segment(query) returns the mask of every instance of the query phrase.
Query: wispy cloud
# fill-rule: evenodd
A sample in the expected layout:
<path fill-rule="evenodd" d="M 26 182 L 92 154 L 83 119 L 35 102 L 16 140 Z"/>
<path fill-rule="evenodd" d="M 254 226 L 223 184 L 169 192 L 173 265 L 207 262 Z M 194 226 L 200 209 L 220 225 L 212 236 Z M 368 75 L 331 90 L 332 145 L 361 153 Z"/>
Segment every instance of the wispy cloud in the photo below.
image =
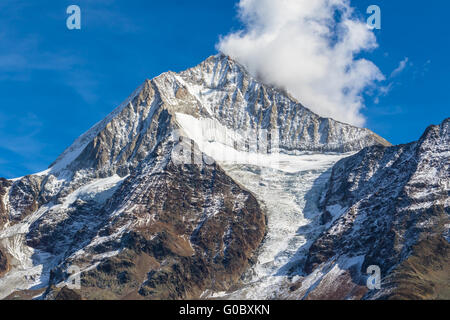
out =
<path fill-rule="evenodd" d="M 87 66 L 89 62 L 64 47 L 55 50 L 55 48 L 50 49 L 41 38 L 42 36 L 30 30 L 21 33 L 17 28 L 10 28 L 11 25 L 19 25 L 15 19 L 25 19 L 33 10 L 36 5 L 23 1 L 1 0 L 0 5 L 0 54 L 0 81 L 28 81 L 32 73 L 36 71 L 50 71 L 55 73 L 55 79 L 60 79 L 60 84 L 70 87 L 88 104 L 95 104 L 98 100 L 99 75 L 94 74 Z M 115 2 L 111 0 L 88 1 L 80 0 L 79 4 L 82 9 L 83 28 L 89 28 L 99 30 L 112 30 L 116 33 L 134 33 L 140 30 L 139 26 L 128 16 L 122 13 Z M 52 10 L 44 13 L 46 19 L 59 21 L 65 17 L 64 5 L 60 5 L 58 10 Z M 66 25 L 61 23 L 62 29 Z"/>
<path fill-rule="evenodd" d="M 7 115 L 4 113 L 0 113 L 0 150 L 4 153 L 6 152 L 14 155 L 13 159 L 21 159 L 20 166 L 25 168 L 29 172 L 35 172 L 44 169 L 48 164 L 50 159 L 45 158 L 45 152 L 43 152 L 47 146 L 39 139 L 39 135 L 44 124 L 36 114 L 29 112 L 21 116 L 15 115 Z M 9 178 L 13 178 L 14 174 L 6 168 L 13 166 L 17 166 L 17 164 L 2 158 L 0 162 L 3 174 L 7 174 Z M 7 124 L 16 123 L 14 131 Z"/>
<path fill-rule="evenodd" d="M 420 77 L 425 77 L 426 75 L 430 70 L 432 64 L 432 60 L 430 59 L 426 61 L 421 65 L 417 66 L 416 67 L 413 74 L 413 78 L 416 79 Z"/>
<path fill-rule="evenodd" d="M 48 71 L 55 72 L 56 77 L 61 79 L 61 84 L 65 85 L 73 89 L 86 103 L 91 104 L 97 101 L 96 90 L 98 83 L 95 76 L 89 71 L 82 67 L 86 64 L 80 57 L 74 55 L 63 50 L 56 52 L 45 51 L 37 36 L 30 36 L 20 39 L 13 39 L 4 33 L 0 35 L 0 81 L 28 81 L 32 73 L 36 71 Z"/>
<path fill-rule="evenodd" d="M 16 115 L 13 116 L 2 113 L 0 115 L 0 129 L 2 134 L 0 136 L 0 146 L 5 149 L 23 156 L 31 155 L 41 151 L 45 147 L 36 137 L 40 132 L 43 125 L 38 116 L 30 112 L 29 112 L 19 117 Z M 13 131 L 9 130 L 9 131 L 4 127 L 6 123 L 16 123 L 17 129 Z"/>
<path fill-rule="evenodd" d="M 91 105 L 97 102 L 99 97 L 98 97 L 96 89 L 99 84 L 98 75 L 97 77 L 92 74 L 86 70 L 79 70 L 75 72 L 72 71 L 63 76 L 64 78 L 64 82 L 69 86 L 86 102 Z"/>
<path fill-rule="evenodd" d="M 372 96 L 374 96 L 373 100 L 375 104 L 379 104 L 380 100 L 381 97 L 385 97 L 386 96 L 391 92 L 394 87 L 394 83 L 393 82 L 389 82 L 389 83 L 381 85 L 376 88 L 376 90 L 373 90 L 370 92 Z"/>
<path fill-rule="evenodd" d="M 371 110 L 372 113 L 377 115 L 384 116 L 391 116 L 398 115 L 404 113 L 404 109 L 403 107 L 398 105 L 393 105 L 395 106 L 381 106 L 373 107 Z"/>
<path fill-rule="evenodd" d="M 4 73 L 11 74 L 29 72 L 36 70 L 65 71 L 72 69 L 80 63 L 80 59 L 75 56 L 63 51 L 56 52 L 47 50 L 42 46 L 39 37 L 33 34 L 20 37 L 12 33 L 0 32 L 0 73 Z"/>
<path fill-rule="evenodd" d="M 135 33 L 139 31 L 140 27 L 131 19 L 127 16 L 121 13 L 118 9 L 114 9 L 102 6 L 101 8 L 97 6 L 92 6 L 86 11 L 87 22 L 86 20 L 87 26 L 98 26 L 114 30 L 115 33 Z"/>
<path fill-rule="evenodd" d="M 405 57 L 404 60 L 400 61 L 399 66 L 391 73 L 390 78 L 393 78 L 397 76 L 403 72 L 407 67 L 408 66 L 409 58 L 407 57 Z"/>

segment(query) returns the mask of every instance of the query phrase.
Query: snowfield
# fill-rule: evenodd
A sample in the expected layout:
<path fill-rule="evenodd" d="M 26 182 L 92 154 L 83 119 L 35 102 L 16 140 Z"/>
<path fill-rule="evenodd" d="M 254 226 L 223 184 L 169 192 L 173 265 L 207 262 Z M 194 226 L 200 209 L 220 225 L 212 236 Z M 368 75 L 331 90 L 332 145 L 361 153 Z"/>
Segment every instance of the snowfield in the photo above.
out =
<path fill-rule="evenodd" d="M 246 137 L 229 129 L 210 119 L 197 119 L 188 115 L 177 113 L 176 118 L 185 135 L 196 143 L 201 151 L 218 162 L 228 175 L 255 195 L 265 211 L 268 218 L 268 232 L 258 254 L 257 263 L 246 273 L 243 288 L 233 293 L 205 293 L 203 297 L 258 300 L 277 298 L 278 289 L 289 280 L 288 272 L 291 265 L 301 264 L 310 245 L 323 229 L 317 220 L 319 216 L 317 205 L 325 185 L 330 176 L 330 170 L 337 161 L 353 154 L 323 154 L 306 153 L 302 154 L 270 153 L 258 153 L 258 148 L 254 148 L 254 152 L 247 152 L 233 148 L 233 140 L 242 141 Z M 344 212 L 343 208 L 329 208 L 335 220 Z"/>

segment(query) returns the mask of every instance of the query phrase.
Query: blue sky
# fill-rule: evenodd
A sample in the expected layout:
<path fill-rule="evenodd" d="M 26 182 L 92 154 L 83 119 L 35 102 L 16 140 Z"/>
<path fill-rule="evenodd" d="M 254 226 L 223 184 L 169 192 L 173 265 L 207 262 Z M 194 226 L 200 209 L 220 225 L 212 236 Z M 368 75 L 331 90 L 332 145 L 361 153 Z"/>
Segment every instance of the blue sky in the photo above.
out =
<path fill-rule="evenodd" d="M 236 1 L 195 1 L 171 0 L 167 1 L 59 0 L 1 0 L 0 5 L 0 177 L 12 178 L 43 170 L 76 138 L 111 111 L 147 78 L 152 78 L 167 70 L 180 71 L 195 65 L 216 52 L 215 46 L 220 36 L 242 28 L 236 16 Z M 367 119 L 366 126 L 395 144 L 405 143 L 418 139 L 428 125 L 439 123 L 449 115 L 450 71 L 450 43 L 448 14 L 450 3 L 439 0 L 417 1 L 360 0 L 351 2 L 364 18 L 366 8 L 372 4 L 380 5 L 382 12 L 382 29 L 376 31 L 379 47 L 363 55 L 374 62 L 388 79 L 390 89 L 388 93 L 378 98 L 368 95 L 365 100 L 366 108 L 362 111 Z M 66 28 L 66 8 L 73 3 L 79 5 L 82 11 L 82 30 L 70 31 Z M 401 72 L 392 72 L 402 65 Z"/>

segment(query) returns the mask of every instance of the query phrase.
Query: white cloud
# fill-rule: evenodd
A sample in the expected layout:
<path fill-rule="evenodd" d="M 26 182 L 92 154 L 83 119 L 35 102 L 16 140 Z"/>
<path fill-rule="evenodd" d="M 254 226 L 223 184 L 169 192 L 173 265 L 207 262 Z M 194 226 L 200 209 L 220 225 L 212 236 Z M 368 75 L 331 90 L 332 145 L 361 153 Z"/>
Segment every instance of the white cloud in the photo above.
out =
<path fill-rule="evenodd" d="M 374 49 L 377 45 L 375 36 L 365 23 L 355 18 L 349 0 L 241 0 L 239 4 L 239 15 L 246 29 L 230 34 L 221 39 L 217 46 L 219 50 L 232 57 L 247 67 L 251 73 L 270 83 L 286 89 L 307 107 L 320 115 L 325 116 L 356 125 L 364 126 L 365 120 L 360 110 L 364 107 L 362 94 L 365 89 L 384 79 L 379 69 L 370 61 L 355 56 L 362 51 Z"/>
<path fill-rule="evenodd" d="M 404 60 L 400 61 L 399 66 L 391 73 L 390 78 L 391 78 L 398 76 L 407 66 L 407 62 L 408 64 L 409 59 L 407 56 Z"/>

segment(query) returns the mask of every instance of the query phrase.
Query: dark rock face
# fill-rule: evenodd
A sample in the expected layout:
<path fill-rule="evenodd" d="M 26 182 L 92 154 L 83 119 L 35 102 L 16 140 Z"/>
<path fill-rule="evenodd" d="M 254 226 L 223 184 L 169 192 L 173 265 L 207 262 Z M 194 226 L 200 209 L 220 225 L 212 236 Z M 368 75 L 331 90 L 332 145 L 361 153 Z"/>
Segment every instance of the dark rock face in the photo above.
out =
<path fill-rule="evenodd" d="M 161 130 L 170 125 L 162 95 L 161 89 L 156 86 L 154 82 L 147 80 L 142 85 L 139 92 L 132 95 L 128 104 L 118 111 L 114 118 L 106 119 L 93 129 L 95 135 L 86 137 L 92 139 L 86 145 L 73 163 L 69 166 L 71 171 L 86 170 L 93 170 L 95 175 L 99 177 L 106 177 L 116 173 L 122 176 L 129 174 L 148 154 L 159 143 L 161 138 L 166 133 Z"/>
<path fill-rule="evenodd" d="M 9 197 L 10 209 L 11 209 L 10 214 L 11 219 L 16 222 L 21 220 L 39 208 L 40 203 L 39 199 L 41 188 L 42 178 L 37 176 L 27 176 L 12 184 Z"/>
<path fill-rule="evenodd" d="M 450 300 L 450 243 L 438 234 L 425 237 L 416 244 L 412 249 L 411 255 L 404 261 L 389 275 L 385 281 L 385 285 L 391 289 L 377 298 L 382 299 L 405 300 Z"/>
<path fill-rule="evenodd" d="M 364 261 L 360 268 L 360 274 L 364 274 L 367 267 L 371 265 L 379 265 L 383 276 L 390 275 L 393 270 L 414 253 L 414 245 L 433 235 L 437 237 L 430 246 L 438 242 L 442 243 L 441 249 L 430 252 L 430 259 L 437 260 L 435 268 L 448 268 L 439 256 L 448 252 L 448 243 L 444 238 L 444 225 L 448 228 L 450 209 L 449 197 L 450 165 L 449 151 L 450 143 L 450 119 L 446 119 L 440 126 L 431 126 L 418 142 L 390 148 L 378 147 L 367 148 L 356 155 L 342 160 L 335 165 L 326 194 L 321 204 L 325 222 L 330 220 L 330 212 L 335 208 L 343 208 L 343 213 L 329 222 L 330 227 L 314 243 L 310 248 L 305 267 L 306 273 L 310 273 L 324 263 L 339 257 L 353 257 L 364 256 Z M 392 276 L 384 279 L 382 291 L 368 293 L 367 298 L 386 297 L 387 292 L 394 296 L 393 282 L 398 287 L 398 279 Z M 354 281 L 363 285 L 365 277 L 355 276 Z M 440 279 L 449 287 L 450 283 L 448 277 Z M 420 258 L 424 260 L 423 253 L 419 253 Z"/>
<path fill-rule="evenodd" d="M 0 178 L 0 229 L 2 228 L 5 223 L 9 220 L 8 213 L 5 201 L 5 197 L 7 194 L 8 188 L 13 184 L 10 181 L 2 178 Z"/>
<path fill-rule="evenodd" d="M 55 300 L 72 300 L 70 301 L 82 300 L 81 296 L 76 292 L 66 287 L 63 287 L 57 294 L 55 298 Z"/>
<path fill-rule="evenodd" d="M 8 258 L 5 252 L 0 247 L 0 276 L 3 276 L 9 269 L 9 263 Z"/>
<path fill-rule="evenodd" d="M 138 224 L 133 230 L 123 235 L 120 241 L 121 254 L 113 258 L 105 260 L 97 268 L 83 275 L 83 293 L 89 299 L 95 288 L 108 289 L 108 295 L 114 295 L 114 298 L 167 299 L 199 298 L 205 289 L 218 290 L 226 290 L 235 284 L 248 265 L 250 259 L 264 237 L 265 229 L 265 218 L 254 196 L 243 190 L 216 165 L 200 167 L 195 165 L 187 165 L 177 166 L 171 162 L 164 171 L 153 175 L 139 175 L 136 185 L 124 184 L 117 194 L 132 196 L 132 202 L 137 208 L 118 220 L 125 219 L 135 219 L 143 221 L 151 216 L 151 223 Z M 126 200 L 118 198 L 118 203 Z M 105 294 L 96 292 L 96 296 Z M 99 247 L 93 250 L 104 250 Z"/>

